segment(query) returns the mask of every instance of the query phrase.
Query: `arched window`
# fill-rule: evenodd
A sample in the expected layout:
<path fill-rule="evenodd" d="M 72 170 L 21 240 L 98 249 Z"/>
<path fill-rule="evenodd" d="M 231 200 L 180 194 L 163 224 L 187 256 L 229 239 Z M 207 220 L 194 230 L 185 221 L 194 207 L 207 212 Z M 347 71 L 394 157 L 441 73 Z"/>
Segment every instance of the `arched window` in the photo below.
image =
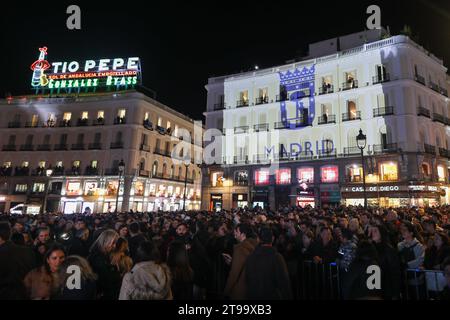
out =
<path fill-rule="evenodd" d="M 163 165 L 162 171 L 162 175 L 165 176 L 166 176 L 167 172 L 166 173 L 167 170 L 167 166 L 165 162 Z"/>
<path fill-rule="evenodd" d="M 171 165 L 170 172 L 169 174 L 170 178 L 173 178 L 174 174 L 174 165 Z"/>
<path fill-rule="evenodd" d="M 139 165 L 139 169 L 141 170 L 145 170 L 145 160 L 146 159 L 142 158 Z"/>
<path fill-rule="evenodd" d="M 156 176 L 156 175 L 158 171 L 158 163 L 156 160 L 153 164 L 152 169 L 152 176 Z"/>
<path fill-rule="evenodd" d="M 180 167 L 179 166 L 178 173 L 178 179 L 181 179 L 182 172 L 182 168 Z"/>

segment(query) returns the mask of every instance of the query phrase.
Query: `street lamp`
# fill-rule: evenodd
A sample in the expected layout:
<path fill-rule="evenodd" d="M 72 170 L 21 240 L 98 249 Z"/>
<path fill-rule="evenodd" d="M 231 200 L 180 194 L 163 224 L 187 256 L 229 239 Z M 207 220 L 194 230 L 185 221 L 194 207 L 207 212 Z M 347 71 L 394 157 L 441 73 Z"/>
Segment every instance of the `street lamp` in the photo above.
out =
<path fill-rule="evenodd" d="M 357 145 L 361 152 L 361 163 L 362 167 L 363 183 L 364 204 L 364 208 L 367 209 L 367 203 L 366 186 L 365 179 L 364 160 L 364 155 L 363 151 L 366 146 L 367 141 L 367 137 L 363 133 L 361 128 L 358 135 L 356 138 L 357 142 Z"/>
<path fill-rule="evenodd" d="M 118 211 L 118 203 L 119 195 L 121 184 L 121 178 L 124 172 L 125 168 L 125 164 L 123 160 L 123 159 L 119 162 L 118 167 L 119 174 L 118 185 L 116 197 L 115 212 L 116 214 Z"/>
<path fill-rule="evenodd" d="M 44 202 L 42 208 L 43 208 L 42 213 L 44 213 L 45 215 L 46 210 L 46 206 L 48 195 L 48 190 L 50 186 L 50 178 L 53 173 L 53 170 L 50 165 L 49 168 L 44 172 L 46 172 L 47 180 L 48 180 L 46 185 L 44 198 Z"/>
<path fill-rule="evenodd" d="M 184 165 L 186 169 L 185 172 L 184 190 L 183 201 L 183 211 L 185 211 L 186 198 L 187 180 L 188 171 L 189 163 L 186 163 L 185 161 Z"/>

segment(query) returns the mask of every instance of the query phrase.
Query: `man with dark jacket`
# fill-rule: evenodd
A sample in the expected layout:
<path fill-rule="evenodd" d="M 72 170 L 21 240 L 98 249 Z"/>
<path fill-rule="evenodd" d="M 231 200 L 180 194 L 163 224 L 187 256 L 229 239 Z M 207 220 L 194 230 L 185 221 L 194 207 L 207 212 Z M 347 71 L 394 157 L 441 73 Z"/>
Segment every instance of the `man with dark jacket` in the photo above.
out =
<path fill-rule="evenodd" d="M 130 237 L 129 241 L 128 241 L 130 253 L 130 257 L 134 260 L 136 256 L 137 249 L 141 243 L 147 241 L 146 237 L 145 236 L 140 230 L 140 226 L 138 222 L 134 222 L 129 225 Z"/>
<path fill-rule="evenodd" d="M 272 245 L 274 238 L 271 228 L 266 227 L 262 227 L 258 236 L 259 240 L 259 244 L 248 258 L 245 267 L 246 293 L 246 298 L 252 300 L 285 300 L 292 299 L 292 291 L 290 285 L 289 275 L 285 261 L 283 257 Z"/>
<path fill-rule="evenodd" d="M 28 247 L 16 245 L 10 241 L 11 231 L 9 224 L 6 222 L 0 222 L 0 300 L 26 299 L 26 292 L 23 281 L 27 273 L 35 267 L 35 259 L 33 251 Z"/>

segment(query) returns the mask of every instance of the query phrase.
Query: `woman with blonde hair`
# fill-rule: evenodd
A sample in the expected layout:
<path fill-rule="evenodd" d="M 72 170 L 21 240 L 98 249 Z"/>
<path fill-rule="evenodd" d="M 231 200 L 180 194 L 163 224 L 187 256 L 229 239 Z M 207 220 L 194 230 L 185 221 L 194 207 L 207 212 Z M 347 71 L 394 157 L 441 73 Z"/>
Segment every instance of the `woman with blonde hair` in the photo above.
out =
<path fill-rule="evenodd" d="M 116 247 L 116 243 L 119 238 L 119 236 L 117 232 L 111 229 L 108 229 L 103 231 L 94 243 L 92 244 L 88 260 L 94 272 L 98 275 L 97 286 L 97 292 L 100 299 L 107 300 L 117 300 L 119 295 L 122 277 L 118 268 L 111 263 L 111 254 Z"/>
<path fill-rule="evenodd" d="M 66 258 L 59 270 L 59 289 L 55 299 L 58 300 L 95 300 L 96 296 L 96 284 L 97 276 L 93 271 L 87 260 L 80 256 L 73 255 Z M 79 279 L 72 277 L 74 276 L 78 276 L 79 273 Z"/>
<path fill-rule="evenodd" d="M 115 249 L 112 251 L 111 256 L 111 262 L 119 271 L 122 277 L 126 273 L 130 271 L 133 265 L 133 261 L 128 255 L 129 249 L 128 242 L 124 237 L 123 239 L 122 237 L 117 240 Z"/>

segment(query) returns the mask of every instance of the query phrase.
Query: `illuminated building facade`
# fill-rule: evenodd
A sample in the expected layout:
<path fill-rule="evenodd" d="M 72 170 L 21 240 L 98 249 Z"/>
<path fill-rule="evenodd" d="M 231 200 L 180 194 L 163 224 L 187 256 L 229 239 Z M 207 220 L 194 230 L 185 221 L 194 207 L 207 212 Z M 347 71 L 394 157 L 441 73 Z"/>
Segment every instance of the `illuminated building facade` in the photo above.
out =
<path fill-rule="evenodd" d="M 351 205 L 363 204 L 361 151 L 357 146 L 356 138 L 360 128 L 367 137 L 364 153 L 364 171 L 366 176 L 368 205 L 392 206 L 415 205 L 430 206 L 449 202 L 449 166 L 450 120 L 447 69 L 440 60 L 405 36 L 390 36 L 383 30 L 373 30 L 327 40 L 309 45 L 309 57 L 281 66 L 222 77 L 210 78 L 206 87 L 208 94 L 206 116 L 206 129 L 220 129 L 221 153 L 214 164 L 204 170 L 202 209 L 215 209 L 257 205 L 274 209 L 286 206 L 301 205 L 321 206 L 342 204 Z"/>

